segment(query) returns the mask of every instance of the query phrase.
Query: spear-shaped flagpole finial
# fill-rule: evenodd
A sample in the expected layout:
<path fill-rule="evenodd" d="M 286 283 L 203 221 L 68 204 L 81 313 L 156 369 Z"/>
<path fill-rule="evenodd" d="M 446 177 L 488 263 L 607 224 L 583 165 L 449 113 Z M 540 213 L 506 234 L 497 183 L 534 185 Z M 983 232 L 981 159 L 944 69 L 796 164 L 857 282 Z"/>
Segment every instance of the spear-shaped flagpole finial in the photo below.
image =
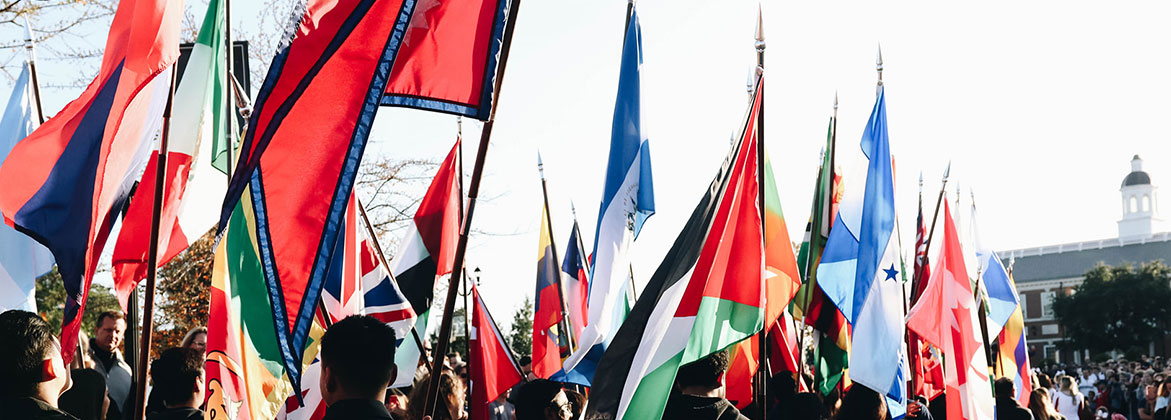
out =
<path fill-rule="evenodd" d="M 755 41 L 754 46 L 758 56 L 758 63 L 756 71 L 761 74 L 763 74 L 764 59 L 764 53 L 766 46 L 765 38 L 763 28 L 763 18 L 762 5 L 758 3 L 758 20 L 755 33 Z"/>
<path fill-rule="evenodd" d="M 920 171 L 919 178 L 919 191 L 921 196 L 923 190 L 924 184 L 924 180 L 923 173 L 924 172 Z"/>
<path fill-rule="evenodd" d="M 946 166 L 945 172 L 943 176 L 943 182 L 947 182 L 949 177 L 951 165 L 953 163 L 949 160 L 947 167 Z"/>
<path fill-rule="evenodd" d="M 540 177 L 543 181 L 545 179 L 543 163 L 539 149 L 538 149 L 537 153 L 538 163 L 538 168 L 540 176 Z"/>
<path fill-rule="evenodd" d="M 836 89 L 835 92 L 833 107 L 835 114 L 839 106 L 839 97 L 838 92 Z"/>
<path fill-rule="evenodd" d="M 881 86 L 883 85 L 883 78 L 882 80 L 883 72 L 883 62 L 881 49 L 881 45 L 879 43 L 876 62 L 876 67 L 878 78 L 878 85 Z"/>

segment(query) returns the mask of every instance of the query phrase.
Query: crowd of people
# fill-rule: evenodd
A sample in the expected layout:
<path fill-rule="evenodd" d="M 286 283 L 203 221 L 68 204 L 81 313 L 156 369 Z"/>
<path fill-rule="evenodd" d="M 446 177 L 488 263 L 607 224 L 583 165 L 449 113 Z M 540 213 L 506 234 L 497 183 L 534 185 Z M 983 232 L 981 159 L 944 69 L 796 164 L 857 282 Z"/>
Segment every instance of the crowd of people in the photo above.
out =
<path fill-rule="evenodd" d="M 11 309 L 0 314 L 0 385 L 0 417 L 22 419 L 131 419 L 135 379 L 119 348 L 127 326 L 121 312 L 100 313 L 92 337 L 82 341 L 71 365 L 64 364 L 59 340 L 47 322 L 34 313 Z M 439 373 L 439 396 L 433 417 L 425 415 L 423 403 L 431 373 L 424 362 L 417 368 L 415 386 L 404 389 L 388 388 L 398 373 L 394 360 L 395 333 L 387 325 L 369 316 L 351 316 L 332 325 L 322 337 L 319 357 L 321 362 L 320 389 L 326 408 L 324 419 L 460 420 L 468 417 L 469 368 L 458 353 L 448 354 Z M 1144 356 L 1138 361 L 1114 360 L 1077 366 L 1052 366 L 1032 372 L 1028 404 L 1021 406 L 1014 381 L 1006 377 L 994 380 L 997 420 L 1171 420 L 1166 413 L 1171 403 L 1171 362 Z M 680 368 L 664 412 L 663 419 L 732 420 L 759 418 L 770 420 L 887 420 L 891 418 L 885 397 L 859 384 L 827 395 L 800 391 L 795 376 L 779 373 L 768 382 L 768 413 L 753 403 L 742 411 L 724 397 L 724 375 L 729 366 L 728 352 L 719 352 Z M 165 350 L 150 364 L 150 390 L 145 411 L 147 420 L 183 420 L 204 418 L 204 356 L 208 331 L 199 327 L 187 333 L 180 347 Z M 570 420 L 583 418 L 588 391 L 578 386 L 537 378 L 532 374 L 530 360 L 524 356 L 519 361 L 526 379 L 488 405 L 490 420 Z M 930 401 L 922 396 L 908 402 L 906 416 L 914 420 L 946 419 L 944 395 Z"/>

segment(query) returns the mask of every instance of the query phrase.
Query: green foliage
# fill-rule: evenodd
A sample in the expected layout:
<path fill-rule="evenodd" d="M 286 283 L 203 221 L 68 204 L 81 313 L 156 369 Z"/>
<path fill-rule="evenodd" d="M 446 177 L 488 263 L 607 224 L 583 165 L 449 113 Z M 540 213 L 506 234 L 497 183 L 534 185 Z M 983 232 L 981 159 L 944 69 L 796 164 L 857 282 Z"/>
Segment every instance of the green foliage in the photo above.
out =
<path fill-rule="evenodd" d="M 1099 265 L 1087 272 L 1083 283 L 1077 287 L 1072 295 L 1058 294 L 1053 303 L 1055 317 L 1065 329 L 1066 340 L 1062 346 L 1075 349 L 1088 349 L 1093 353 L 1102 353 L 1117 350 L 1126 351 L 1137 347 L 1145 349 L 1150 342 L 1159 340 L 1171 331 L 1171 304 L 1171 268 L 1159 261 L 1155 261 L 1136 269 L 1130 265 L 1118 267 Z"/>
<path fill-rule="evenodd" d="M 526 296 L 520 308 L 515 312 L 512 320 L 511 331 L 508 338 L 509 346 L 519 357 L 532 354 L 532 338 L 533 308 L 532 301 Z"/>
<path fill-rule="evenodd" d="M 64 283 L 55 266 L 52 271 L 38 278 L 35 284 L 35 296 L 38 313 L 53 327 L 54 331 L 60 331 L 63 317 L 65 297 Z M 81 331 L 91 335 L 94 330 L 97 315 L 103 312 L 121 309 L 112 289 L 96 284 L 92 284 L 82 318 Z"/>

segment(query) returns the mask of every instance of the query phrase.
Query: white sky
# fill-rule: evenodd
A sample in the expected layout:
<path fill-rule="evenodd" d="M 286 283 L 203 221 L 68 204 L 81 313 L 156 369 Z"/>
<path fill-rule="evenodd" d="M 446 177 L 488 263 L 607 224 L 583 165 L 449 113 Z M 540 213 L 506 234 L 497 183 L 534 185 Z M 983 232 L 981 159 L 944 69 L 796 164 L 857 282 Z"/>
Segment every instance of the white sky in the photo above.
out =
<path fill-rule="evenodd" d="M 974 6 L 921 1 L 880 4 L 873 2 L 764 2 L 766 38 L 766 136 L 791 237 L 799 242 L 808 215 L 814 178 L 835 91 L 840 95 L 838 147 L 856 147 L 875 97 L 875 48 L 882 43 L 891 145 L 897 164 L 897 196 L 906 254 L 911 249 L 919 171 L 925 175 L 927 201 L 933 202 L 944 166 L 953 161 L 952 179 L 975 192 L 980 208 L 981 239 L 997 250 L 1115 237 L 1121 210 L 1118 189 L 1133 154 L 1141 154 L 1156 186 L 1170 178 L 1171 146 L 1167 143 L 1166 115 L 1171 114 L 1171 80 L 1166 76 L 1171 62 L 1171 2 L 993 1 Z M 533 295 L 541 199 L 535 159 L 538 146 L 544 156 L 559 247 L 563 251 L 571 224 L 569 202 L 575 202 L 587 245 L 591 243 L 606 163 L 626 3 L 621 0 L 525 0 L 521 7 L 481 194 L 474 226 L 507 235 L 473 237 L 467 266 L 483 268 L 482 292 L 499 322 L 506 323 L 524 295 Z M 648 220 L 634 251 L 634 271 L 640 287 L 654 271 L 718 168 L 746 107 L 745 82 L 756 60 L 752 41 L 758 3 L 746 1 L 645 0 L 638 5 L 644 40 L 642 110 L 651 145 L 657 213 Z M 367 153 L 441 160 L 455 138 L 455 116 L 384 107 L 379 111 Z M 253 26 L 260 2 L 233 2 L 234 27 Z M 470 174 L 479 124 L 465 121 L 466 171 Z M 46 109 L 55 112 L 81 90 L 58 89 L 46 97 Z M 54 69 L 45 69 L 41 83 L 53 83 Z"/>

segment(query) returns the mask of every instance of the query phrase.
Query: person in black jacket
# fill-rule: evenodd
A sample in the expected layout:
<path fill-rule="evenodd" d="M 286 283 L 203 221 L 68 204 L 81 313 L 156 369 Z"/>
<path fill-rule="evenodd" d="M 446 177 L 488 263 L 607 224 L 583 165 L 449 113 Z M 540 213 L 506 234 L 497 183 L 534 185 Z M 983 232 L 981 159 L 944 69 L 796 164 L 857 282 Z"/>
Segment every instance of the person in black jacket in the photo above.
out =
<path fill-rule="evenodd" d="M 997 378 L 994 384 L 995 398 L 995 418 L 998 420 L 1033 420 L 1032 412 L 1025 408 L 1021 407 L 1015 398 L 1015 385 L 1012 379 L 1005 377 Z"/>
<path fill-rule="evenodd" d="M 662 416 L 662 420 L 684 419 L 707 420 L 748 420 L 724 396 L 724 386 L 720 380 L 730 363 L 727 351 L 722 351 L 680 367 L 676 376 L 675 391 L 669 399 Z"/>
<path fill-rule="evenodd" d="M 328 404 L 323 420 L 335 420 L 392 419 L 391 414 L 383 403 L 388 386 L 398 373 L 394 363 L 396 335 L 390 327 L 372 316 L 350 316 L 330 326 L 321 339 L 320 352 L 321 365 L 320 388 L 323 402 Z"/>
<path fill-rule="evenodd" d="M 151 365 L 150 372 L 153 382 L 152 395 L 157 394 L 160 398 L 163 405 L 158 411 L 147 415 L 147 420 L 200 420 L 204 418 L 204 412 L 198 408 L 204 401 L 204 361 L 202 352 L 188 348 L 172 348 L 164 351 Z"/>
<path fill-rule="evenodd" d="M 58 409 L 59 396 L 71 387 L 70 371 L 65 365 L 61 356 L 60 345 L 48 323 L 34 313 L 18 310 L 9 310 L 0 314 L 0 388 L 0 417 L 18 419 L 32 419 L 77 420 L 73 416 Z"/>

